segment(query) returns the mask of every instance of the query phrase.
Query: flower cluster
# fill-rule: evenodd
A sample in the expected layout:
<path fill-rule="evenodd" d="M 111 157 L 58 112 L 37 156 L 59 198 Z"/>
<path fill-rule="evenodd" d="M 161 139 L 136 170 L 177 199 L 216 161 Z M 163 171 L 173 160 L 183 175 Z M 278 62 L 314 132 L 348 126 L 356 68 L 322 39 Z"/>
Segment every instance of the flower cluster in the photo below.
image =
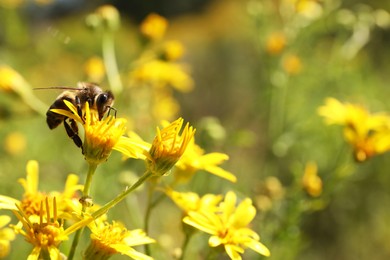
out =
<path fill-rule="evenodd" d="M 33 247 L 27 259 L 73 259 L 78 255 L 86 259 L 107 259 L 118 253 L 137 260 L 152 260 L 154 255 L 149 246 L 159 241 L 149 237 L 149 220 L 152 209 L 160 203 L 165 196 L 171 197 L 185 212 L 183 222 L 190 226 L 210 234 L 209 245 L 213 248 L 222 246 L 231 259 L 240 259 L 246 248 L 250 248 L 260 254 L 270 256 L 270 250 L 260 242 L 259 235 L 248 226 L 255 217 L 257 211 L 248 197 L 238 203 L 236 194 L 231 191 L 226 196 L 209 194 L 202 196 L 192 192 L 182 193 L 175 191 L 174 187 L 187 184 L 196 173 L 203 171 L 232 182 L 237 182 L 237 176 L 221 167 L 229 158 L 228 154 L 216 152 L 208 153 L 195 143 L 195 128 L 179 116 L 175 121 L 180 107 L 173 94 L 173 90 L 188 92 L 192 90 L 194 83 L 188 72 L 187 65 L 178 61 L 186 53 L 182 44 L 175 40 L 164 40 L 169 23 L 164 17 L 151 13 L 140 25 L 139 34 L 142 45 L 141 56 L 130 63 L 129 84 L 134 92 L 138 90 L 148 92 L 148 102 L 134 95 L 153 116 L 144 118 L 144 122 L 152 124 L 162 121 L 162 127 L 157 127 L 154 138 L 150 143 L 128 128 L 128 122 L 135 118 L 116 116 L 123 110 L 111 107 L 112 103 L 107 104 L 104 95 L 90 96 L 85 95 L 83 83 L 78 88 L 56 87 L 67 91 L 60 95 L 49 109 L 35 96 L 35 92 L 21 74 L 6 65 L 0 65 L 0 91 L 16 94 L 36 112 L 48 118 L 58 115 L 58 124 L 64 124 L 68 135 L 81 150 L 79 155 L 85 159 L 87 170 L 84 184 L 80 184 L 78 175 L 69 173 L 63 190 L 44 191 L 39 189 L 39 163 L 34 160 L 28 161 L 26 168 L 27 176 L 18 180 L 25 191 L 19 199 L 0 194 L 0 209 L 14 215 L 15 222 L 7 215 L 0 215 L 0 258 L 7 257 L 11 250 L 11 242 L 19 235 Z M 89 28 L 100 34 L 102 43 L 102 58 L 93 55 L 85 64 L 85 76 L 89 81 L 98 82 L 108 81 L 112 102 L 114 94 L 120 100 L 128 101 L 127 96 L 121 96 L 126 90 L 116 63 L 113 34 L 120 30 L 120 12 L 112 5 L 104 5 L 88 16 L 86 21 Z M 121 152 L 123 160 L 136 159 L 143 161 L 145 170 L 134 183 L 125 187 L 123 191 L 104 204 L 99 203 L 100 197 L 93 196 L 92 181 L 99 166 L 109 160 L 113 150 Z M 108 212 L 142 184 L 148 185 L 146 209 L 143 228 L 127 229 L 120 219 L 110 220 Z M 27 144 L 23 135 L 16 132 L 7 136 L 4 143 L 7 153 L 17 156 L 26 149 Z M 1 5 L 17 8 L 25 1 L 15 1 L 10 0 Z M 78 253 L 80 240 L 89 237 L 89 246 Z M 136 246 L 144 246 L 144 251 L 135 250 Z M 89 231 L 88 236 L 81 236 L 83 230 Z M 131 164 L 123 163 L 123 169 Z M 171 177 L 165 177 L 172 171 Z M 63 249 L 69 249 L 68 255 Z"/>
<path fill-rule="evenodd" d="M 223 246 L 226 252 L 231 259 L 237 260 L 241 259 L 240 254 L 244 253 L 245 249 L 249 248 L 264 256 L 269 256 L 270 252 L 268 248 L 260 242 L 260 238 L 258 234 L 247 226 L 253 220 L 256 214 L 256 210 L 252 203 L 251 199 L 246 198 L 237 205 L 237 197 L 235 193 L 231 191 L 226 194 L 223 201 L 220 195 L 207 194 L 200 198 L 196 193 L 180 193 L 169 189 L 167 193 L 172 199 L 185 213 L 183 222 L 199 230 L 211 235 L 208 242 L 210 247 L 214 247 Z"/>
<path fill-rule="evenodd" d="M 375 155 L 384 153 L 390 150 L 390 116 L 384 113 L 371 113 L 363 107 L 358 105 L 347 103 L 342 103 L 334 98 L 327 98 L 324 106 L 322 106 L 318 109 L 318 113 L 325 118 L 327 124 L 336 124 L 344 126 L 344 139 L 354 148 L 354 156 L 357 161 L 361 162 L 365 161 Z"/>

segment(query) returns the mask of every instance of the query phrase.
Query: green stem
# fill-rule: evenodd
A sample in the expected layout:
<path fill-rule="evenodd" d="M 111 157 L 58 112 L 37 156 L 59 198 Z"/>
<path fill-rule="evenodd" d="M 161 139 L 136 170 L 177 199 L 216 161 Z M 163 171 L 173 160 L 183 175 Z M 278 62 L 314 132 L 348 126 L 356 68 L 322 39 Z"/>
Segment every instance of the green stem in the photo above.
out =
<path fill-rule="evenodd" d="M 101 208 L 93 213 L 92 216 L 95 219 L 103 215 L 104 214 L 111 208 L 117 204 L 124 199 L 129 194 L 137 188 L 142 184 L 150 177 L 154 174 L 150 171 L 146 171 L 140 178 L 139 180 L 130 187 L 127 188 L 115 198 L 109 202 L 107 203 Z"/>
<path fill-rule="evenodd" d="M 83 191 L 83 198 L 89 197 L 90 193 L 90 189 L 92 181 L 92 178 L 96 170 L 97 166 L 97 164 L 89 164 L 89 166 L 86 180 Z M 73 239 L 72 245 L 68 256 L 68 260 L 72 260 L 76 251 L 77 245 L 78 245 L 83 228 L 82 228 L 78 230 L 77 230 Z M 86 206 L 84 203 L 82 206 L 82 215 L 86 210 Z"/>
<path fill-rule="evenodd" d="M 113 33 L 109 31 L 105 31 L 103 32 L 102 41 L 102 53 L 105 66 L 107 74 L 108 81 L 111 88 L 114 93 L 114 94 L 118 94 L 122 91 L 123 87 L 120 77 L 116 59 L 115 54 L 115 49 L 114 44 Z"/>
<path fill-rule="evenodd" d="M 149 221 L 151 214 L 153 206 L 154 208 L 155 203 L 152 203 L 152 199 L 154 191 L 156 186 L 156 182 L 152 182 L 148 190 L 148 194 L 147 207 L 145 215 L 144 224 L 144 230 L 147 234 L 149 230 Z M 150 256 L 151 254 L 151 252 L 149 244 L 146 244 L 144 245 L 145 253 Z"/>
<path fill-rule="evenodd" d="M 183 241 L 182 248 L 181 247 L 182 251 L 181 255 L 179 259 L 179 260 L 183 260 L 185 255 L 186 250 L 190 240 L 191 239 L 193 234 L 195 233 L 192 232 L 190 233 L 186 233 L 185 236 L 185 240 Z"/>

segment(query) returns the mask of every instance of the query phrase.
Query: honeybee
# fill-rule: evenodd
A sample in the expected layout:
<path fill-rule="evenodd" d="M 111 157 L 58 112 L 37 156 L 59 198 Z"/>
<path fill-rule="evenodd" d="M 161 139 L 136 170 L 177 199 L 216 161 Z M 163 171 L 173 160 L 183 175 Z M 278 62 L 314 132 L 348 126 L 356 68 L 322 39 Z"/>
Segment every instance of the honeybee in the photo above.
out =
<path fill-rule="evenodd" d="M 49 128 L 54 129 L 63 122 L 67 134 L 77 146 L 83 149 L 82 145 L 82 141 L 78 134 L 78 127 L 76 121 L 63 115 L 62 115 L 49 111 L 52 109 L 59 109 L 70 110 L 63 101 L 66 100 L 72 103 L 77 109 L 78 114 L 83 120 L 84 116 L 83 114 L 85 103 L 88 102 L 90 109 L 97 111 L 100 119 L 111 109 L 115 110 L 112 106 L 114 102 L 114 96 L 111 91 L 104 91 L 97 85 L 93 83 L 79 82 L 77 88 L 65 87 L 54 87 L 49 89 L 60 89 L 64 90 L 55 100 L 46 113 L 46 120 Z"/>

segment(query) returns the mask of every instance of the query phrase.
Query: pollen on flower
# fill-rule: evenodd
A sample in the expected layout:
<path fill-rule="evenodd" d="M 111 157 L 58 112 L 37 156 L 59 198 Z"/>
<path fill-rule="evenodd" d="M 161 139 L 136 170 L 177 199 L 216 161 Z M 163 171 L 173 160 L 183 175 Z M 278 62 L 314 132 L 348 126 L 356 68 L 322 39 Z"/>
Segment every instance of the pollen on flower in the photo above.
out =
<path fill-rule="evenodd" d="M 83 151 L 85 159 L 92 164 L 98 164 L 107 160 L 116 144 L 117 144 L 126 130 L 126 119 L 109 116 L 101 120 L 99 117 L 98 112 L 89 108 L 89 103 L 85 102 L 85 107 L 84 118 L 81 118 L 77 111 L 77 108 L 70 102 L 64 99 L 64 102 L 71 112 L 61 109 L 52 109 L 53 112 L 69 117 L 82 125 L 84 129 L 84 134 Z"/>
<path fill-rule="evenodd" d="M 54 197 L 52 204 L 52 209 L 50 209 L 49 200 L 46 196 L 45 203 L 41 202 L 39 220 L 34 219 L 30 219 L 19 206 L 19 211 L 12 211 L 15 215 L 23 225 L 24 230 L 20 227 L 14 226 L 15 231 L 25 236 L 26 241 L 33 245 L 34 249 L 30 255 L 30 257 L 34 257 L 38 258 L 42 252 L 48 253 L 52 256 L 56 256 L 59 260 L 60 256 L 60 251 L 57 249 L 60 243 L 69 238 L 64 234 L 64 230 L 62 226 L 58 221 L 57 216 L 57 209 L 56 200 Z M 53 212 L 51 216 L 51 212 Z"/>
<path fill-rule="evenodd" d="M 126 130 L 126 120 L 123 118 L 116 118 L 109 116 L 101 121 L 98 120 L 88 125 L 88 121 L 84 127 L 85 131 L 85 136 L 83 148 L 84 156 L 88 162 L 96 163 L 100 163 L 104 161 L 108 158 L 112 151 L 112 150 Z"/>

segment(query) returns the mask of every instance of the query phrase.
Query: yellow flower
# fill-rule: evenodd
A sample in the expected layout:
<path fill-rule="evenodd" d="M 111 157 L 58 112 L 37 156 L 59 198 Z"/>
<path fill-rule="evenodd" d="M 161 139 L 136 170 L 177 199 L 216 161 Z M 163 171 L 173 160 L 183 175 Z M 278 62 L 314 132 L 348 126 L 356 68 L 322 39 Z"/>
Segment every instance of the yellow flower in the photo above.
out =
<path fill-rule="evenodd" d="M 100 57 L 94 56 L 87 60 L 84 66 L 84 70 L 86 75 L 87 75 L 88 81 L 98 83 L 102 81 L 105 75 L 105 69 L 103 61 Z"/>
<path fill-rule="evenodd" d="M 139 229 L 135 230 L 128 230 L 121 224 L 115 221 L 111 224 L 105 221 L 100 220 L 99 218 L 89 225 L 91 232 L 91 242 L 85 253 L 85 259 L 107 259 L 114 254 L 119 253 L 126 255 L 133 259 L 140 260 L 151 260 L 152 258 L 133 249 L 134 246 L 137 246 L 156 242 L 155 240 L 145 235 L 145 232 Z"/>
<path fill-rule="evenodd" d="M 344 126 L 344 137 L 349 144 L 354 148 L 354 155 L 357 161 L 362 162 L 375 155 L 387 152 L 390 148 L 390 117 L 383 113 L 372 114 L 363 107 L 356 105 L 347 103 L 343 103 L 333 98 L 327 98 L 324 106 L 322 106 L 318 109 L 318 113 L 325 118 L 326 123 L 331 124 L 338 124 Z"/>
<path fill-rule="evenodd" d="M 4 143 L 4 147 L 5 151 L 11 155 L 15 155 L 14 156 L 22 154 L 25 151 L 27 143 L 25 136 L 22 133 L 18 132 L 12 132 L 5 137 Z"/>
<path fill-rule="evenodd" d="M 316 19 L 322 15 L 323 10 L 322 6 L 318 3 L 318 0 L 300 0 L 296 1 L 296 11 L 301 15 L 310 20 L 312 20 Z"/>
<path fill-rule="evenodd" d="M 184 120 L 180 118 L 161 130 L 157 126 L 157 134 L 153 142 L 150 150 L 147 156 L 148 158 L 147 162 L 149 170 L 155 175 L 160 176 L 164 175 L 166 173 L 174 166 L 184 153 L 188 145 L 193 137 L 195 133 L 195 129 L 187 123 L 181 133 L 180 132 L 182 128 Z"/>
<path fill-rule="evenodd" d="M 192 78 L 187 73 L 183 64 L 176 63 L 159 60 L 152 60 L 141 65 L 134 70 L 130 74 L 130 79 L 135 82 L 133 85 L 138 85 L 135 83 L 144 83 L 149 84 L 157 88 L 163 88 L 161 87 L 171 86 L 176 89 L 183 92 L 187 92 L 192 90 L 194 83 Z"/>
<path fill-rule="evenodd" d="M 162 39 L 168 26 L 168 21 L 163 17 L 157 14 L 153 13 L 151 13 L 145 18 L 140 27 L 141 33 L 148 38 L 155 41 Z"/>
<path fill-rule="evenodd" d="M 41 211 L 46 209 L 41 207 L 41 202 L 48 196 L 56 196 L 59 206 L 58 211 L 58 215 L 70 216 L 75 211 L 74 202 L 77 192 L 83 190 L 83 185 L 78 184 L 78 178 L 75 174 L 70 174 L 67 179 L 64 191 L 62 193 L 54 191 L 49 193 L 40 192 L 38 189 L 39 177 L 39 166 L 37 161 L 30 160 L 27 164 L 26 168 L 27 174 L 26 179 L 19 179 L 19 182 L 25 190 L 21 201 L 4 195 L 0 195 L 0 209 L 18 210 L 20 207 L 28 218 L 31 216 L 35 218 L 41 214 L 46 215 L 46 213 Z"/>
<path fill-rule="evenodd" d="M 224 201 L 220 203 L 218 212 L 205 210 L 193 211 L 188 212 L 188 216 L 184 217 L 183 221 L 187 224 L 192 226 L 202 231 L 211 235 L 209 239 L 209 246 L 213 247 L 224 246 L 224 249 L 231 259 L 238 260 L 242 259 L 240 254 L 244 253 L 245 248 L 250 248 L 260 254 L 265 256 L 269 256 L 270 252 L 266 246 L 261 243 L 259 235 L 247 226 L 252 221 L 256 214 L 256 210 L 249 198 L 247 198 L 242 201 L 236 206 L 237 198 L 235 193 L 230 191 L 226 195 Z"/>
<path fill-rule="evenodd" d="M 120 15 L 118 11 L 114 6 L 110 5 L 104 5 L 96 9 L 96 14 L 103 24 L 105 26 L 110 30 L 116 30 L 119 28 L 120 24 Z"/>
<path fill-rule="evenodd" d="M 19 88 L 25 84 L 24 81 L 23 77 L 16 71 L 9 67 L 1 64 L 0 69 L 0 90 L 10 91 L 12 90 L 14 91 Z"/>
<path fill-rule="evenodd" d="M 172 61 L 176 60 L 182 57 L 184 53 L 184 48 L 181 42 L 174 40 L 170 40 L 172 41 L 167 41 L 164 45 L 164 56 L 167 60 Z"/>
<path fill-rule="evenodd" d="M 47 256 L 44 258 L 57 259 L 62 259 L 62 255 L 58 248 L 61 242 L 67 240 L 69 235 L 79 229 L 85 226 L 91 222 L 94 218 L 86 218 L 74 224 L 65 230 L 63 227 L 63 221 L 60 223 L 58 219 L 57 207 L 55 197 L 53 200 L 53 205 L 51 210 L 50 208 L 48 199 L 46 196 L 45 203 L 41 202 L 40 206 L 39 217 L 37 221 L 32 220 L 23 210 L 22 208 L 18 207 L 18 211 L 14 210 L 12 211 L 22 224 L 22 227 L 18 226 L 14 226 L 15 232 L 23 235 L 26 241 L 34 246 L 34 247 L 28 258 L 30 260 L 43 258 L 42 255 Z M 43 205 L 46 205 L 45 210 Z"/>
<path fill-rule="evenodd" d="M 104 119 L 100 120 L 97 111 L 89 108 L 88 101 L 85 105 L 85 119 L 80 117 L 76 107 L 70 102 L 64 99 L 64 103 L 66 104 L 70 111 L 61 109 L 52 109 L 51 111 L 73 119 L 82 125 L 84 129 L 83 153 L 88 163 L 93 164 L 98 164 L 107 160 L 113 149 L 119 151 L 128 157 L 141 159 L 145 159 L 144 152 L 144 142 L 138 143 L 137 139 L 133 139 L 123 136 L 126 129 L 126 119 L 122 118 L 116 118 L 112 116 L 108 116 Z"/>
<path fill-rule="evenodd" d="M 317 173 L 318 169 L 317 168 L 317 164 L 314 162 L 308 162 L 306 165 L 304 173 L 302 180 L 302 183 L 303 187 L 308 194 L 313 197 L 316 197 L 322 194 L 322 181 L 320 177 L 319 177 Z"/>
<path fill-rule="evenodd" d="M 15 238 L 15 234 L 11 228 L 4 227 L 10 222 L 11 218 L 9 216 L 5 215 L 0 215 L 0 259 L 4 258 L 9 254 L 10 250 L 10 241 L 14 240 Z"/>
<path fill-rule="evenodd" d="M 217 211 L 217 205 L 223 198 L 221 195 L 207 194 L 200 198 L 198 194 L 193 192 L 178 192 L 168 188 L 165 192 L 174 202 L 174 203 L 186 213 L 192 211 L 198 211 L 202 210 Z"/>
<path fill-rule="evenodd" d="M 278 32 L 274 32 L 268 36 L 266 43 L 266 51 L 270 54 L 276 55 L 277 54 L 281 53 L 285 47 L 286 43 L 286 37 L 284 33 Z"/>
<path fill-rule="evenodd" d="M 20 73 L 9 67 L 5 65 L 0 65 L 0 91 L 11 91 L 19 95 L 20 98 L 31 108 L 42 115 L 46 115 L 47 106 L 40 100 L 35 96 L 30 86 L 26 80 L 22 77 Z"/>
<path fill-rule="evenodd" d="M 301 60 L 297 55 L 293 54 L 288 54 L 290 55 L 286 55 L 283 59 L 282 64 L 283 69 L 289 74 L 291 75 L 295 75 L 300 73 L 302 69 L 302 64 Z"/>
<path fill-rule="evenodd" d="M 203 150 L 197 145 L 195 143 L 194 139 L 189 143 L 185 152 L 176 165 L 175 174 L 176 181 L 181 182 L 187 182 L 197 171 L 202 170 L 206 171 L 219 177 L 223 178 L 232 182 L 236 182 L 238 178 L 231 173 L 218 166 L 228 159 L 228 155 L 221 153 L 211 153 L 205 154 Z"/>
<path fill-rule="evenodd" d="M 165 91 L 161 89 L 162 90 L 154 91 L 152 114 L 156 120 L 157 121 L 166 120 L 170 120 L 177 117 L 177 115 L 180 109 L 180 105 L 178 103 L 172 95 L 171 91 Z"/>

